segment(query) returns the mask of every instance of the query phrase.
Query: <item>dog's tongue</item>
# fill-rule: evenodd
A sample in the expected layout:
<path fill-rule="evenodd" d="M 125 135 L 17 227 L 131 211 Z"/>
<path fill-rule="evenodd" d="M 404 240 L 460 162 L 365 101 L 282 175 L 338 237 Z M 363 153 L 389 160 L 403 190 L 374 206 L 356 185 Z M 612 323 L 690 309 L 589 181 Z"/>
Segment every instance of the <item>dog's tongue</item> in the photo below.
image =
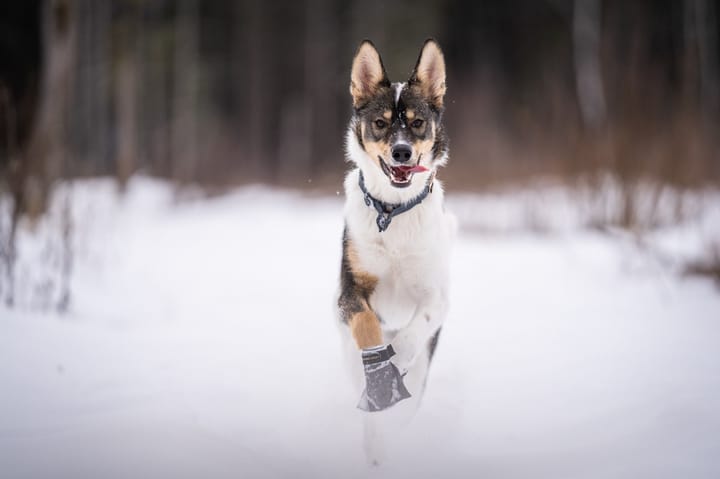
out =
<path fill-rule="evenodd" d="M 420 165 L 417 165 L 413 166 L 401 166 L 395 167 L 403 173 L 406 174 L 411 173 L 428 171 L 429 170 L 425 167 Z"/>

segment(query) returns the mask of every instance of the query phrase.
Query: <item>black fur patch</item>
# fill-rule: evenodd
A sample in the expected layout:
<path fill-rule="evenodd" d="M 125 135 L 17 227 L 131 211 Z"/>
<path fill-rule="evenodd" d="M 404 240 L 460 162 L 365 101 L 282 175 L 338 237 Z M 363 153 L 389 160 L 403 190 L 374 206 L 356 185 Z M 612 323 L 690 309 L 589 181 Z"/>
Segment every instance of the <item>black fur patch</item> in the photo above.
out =
<path fill-rule="evenodd" d="M 358 141 L 359 145 L 363 148 L 364 148 L 364 143 L 362 137 L 360 122 L 356 121 L 354 124 L 355 128 L 354 127 L 354 132 Z"/>
<path fill-rule="evenodd" d="M 439 339 L 442 327 L 436 331 L 436 332 L 432 337 L 428 343 L 429 362 L 431 362 L 435 353 Z"/>
<path fill-rule="evenodd" d="M 448 154 L 449 148 L 449 141 L 448 137 L 445 133 L 444 128 L 438 121 L 435 142 L 432 149 L 433 157 L 438 158 Z"/>
<path fill-rule="evenodd" d="M 428 373 L 429 373 L 429 367 L 432 362 L 437 346 L 442 327 L 436 331 L 436 332 L 431 338 L 428 343 L 427 348 L 428 346 Z M 423 382 L 423 393 L 427 385 L 427 381 L 429 374 L 427 374 L 426 375 Z"/>
<path fill-rule="evenodd" d="M 343 233 L 342 248 L 342 255 L 340 277 L 341 292 L 338 301 L 338 305 L 340 313 L 340 320 L 347 325 L 354 315 L 367 310 L 369 298 L 374 290 L 358 281 L 353 273 L 349 257 L 349 240 L 346 226 Z"/>

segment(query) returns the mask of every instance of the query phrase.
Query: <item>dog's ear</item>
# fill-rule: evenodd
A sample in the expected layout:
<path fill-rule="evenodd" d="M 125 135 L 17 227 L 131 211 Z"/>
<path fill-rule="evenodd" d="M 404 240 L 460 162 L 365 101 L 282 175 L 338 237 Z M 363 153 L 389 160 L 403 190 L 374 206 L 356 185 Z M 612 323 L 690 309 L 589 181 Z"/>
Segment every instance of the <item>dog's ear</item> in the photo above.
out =
<path fill-rule="evenodd" d="M 377 90 L 380 86 L 389 86 L 390 84 L 379 54 L 373 44 L 368 40 L 364 40 L 359 47 L 353 61 L 351 76 L 350 92 L 353 98 L 353 104 L 357 108 L 366 102 Z"/>
<path fill-rule="evenodd" d="M 419 86 L 424 96 L 440 110 L 443 106 L 443 100 L 446 90 L 446 76 L 444 56 L 439 46 L 436 41 L 432 39 L 427 39 L 422 48 L 414 70 L 409 80 L 409 84 Z"/>

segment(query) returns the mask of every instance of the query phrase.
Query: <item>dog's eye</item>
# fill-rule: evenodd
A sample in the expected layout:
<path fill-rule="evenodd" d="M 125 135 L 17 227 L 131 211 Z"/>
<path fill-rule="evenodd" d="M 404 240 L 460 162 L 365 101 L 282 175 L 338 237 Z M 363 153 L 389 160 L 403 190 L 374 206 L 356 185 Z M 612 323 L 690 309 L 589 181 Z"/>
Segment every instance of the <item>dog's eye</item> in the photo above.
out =
<path fill-rule="evenodd" d="M 378 119 L 376 120 L 375 121 L 375 125 L 378 129 L 382 129 L 386 127 L 387 123 L 383 120 L 382 119 Z"/>
<path fill-rule="evenodd" d="M 424 123 L 425 122 L 421 119 L 415 119 L 411 124 L 412 127 L 417 129 L 418 128 L 422 127 L 422 126 Z"/>

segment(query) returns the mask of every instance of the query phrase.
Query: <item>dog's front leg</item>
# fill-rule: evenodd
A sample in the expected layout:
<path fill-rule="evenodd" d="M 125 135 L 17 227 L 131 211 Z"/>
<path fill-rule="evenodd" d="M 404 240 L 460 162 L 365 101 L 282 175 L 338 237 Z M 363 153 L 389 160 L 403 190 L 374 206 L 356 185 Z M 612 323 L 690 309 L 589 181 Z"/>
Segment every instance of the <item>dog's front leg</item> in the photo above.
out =
<path fill-rule="evenodd" d="M 360 264 L 356 249 L 346 230 L 343 235 L 343 246 L 341 268 L 341 290 L 338 300 L 338 304 L 341 320 L 349 326 L 357 347 L 361 350 L 382 345 L 383 340 L 381 327 L 379 319 L 369 305 L 369 299 L 378 283 L 378 278 L 367 272 Z"/>
<path fill-rule="evenodd" d="M 357 345 L 360 350 L 366 349 L 381 345 L 383 341 L 382 336 L 382 332 L 379 320 L 373 311 L 368 308 L 352 314 L 349 320 L 349 324 L 352 335 Z"/>
<path fill-rule="evenodd" d="M 407 326 L 400 330 L 392 341 L 396 354 L 393 361 L 403 375 L 405 374 L 415 361 L 421 351 L 426 350 L 429 341 L 442 325 L 448 310 L 448 303 L 445 291 L 439 291 L 428 296 L 421 301 Z"/>

